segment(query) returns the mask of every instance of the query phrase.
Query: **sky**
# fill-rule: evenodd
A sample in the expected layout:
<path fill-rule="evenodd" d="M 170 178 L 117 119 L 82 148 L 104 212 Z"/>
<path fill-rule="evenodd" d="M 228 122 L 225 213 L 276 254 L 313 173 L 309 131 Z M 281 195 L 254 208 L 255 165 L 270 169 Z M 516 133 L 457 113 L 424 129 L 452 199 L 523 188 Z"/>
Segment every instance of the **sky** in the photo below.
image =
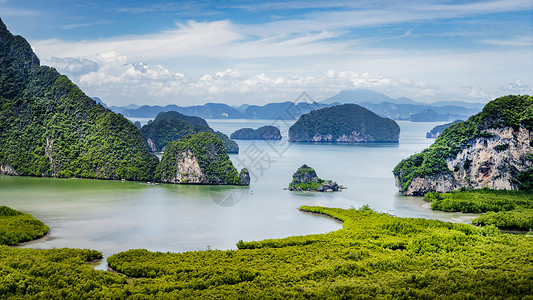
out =
<path fill-rule="evenodd" d="M 305 92 L 318 102 L 346 89 L 370 89 L 394 97 L 406 97 L 423 102 L 448 101 L 486 102 L 507 94 L 533 94 L 533 0 L 498 0 L 460 1 L 440 0 L 400 1 L 393 0 L 221 1 L 168 1 L 0 0 L 0 17 L 12 33 L 27 38 L 43 65 L 51 66 L 66 75 L 90 96 L 97 96 L 109 105 L 200 105 L 211 101 L 234 105 L 292 101 Z"/>

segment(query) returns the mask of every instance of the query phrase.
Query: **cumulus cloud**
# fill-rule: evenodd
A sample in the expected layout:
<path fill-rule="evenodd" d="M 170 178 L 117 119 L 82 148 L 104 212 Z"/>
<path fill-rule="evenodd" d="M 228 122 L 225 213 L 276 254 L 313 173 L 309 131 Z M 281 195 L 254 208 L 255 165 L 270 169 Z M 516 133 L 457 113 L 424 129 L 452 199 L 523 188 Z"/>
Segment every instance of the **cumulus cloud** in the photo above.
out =
<path fill-rule="evenodd" d="M 46 64 L 55 68 L 60 72 L 68 75 L 72 75 L 77 76 L 93 72 L 98 70 L 98 64 L 95 62 L 85 58 L 64 57 L 64 58 L 55 57 L 51 57 L 45 61 L 45 65 Z"/>

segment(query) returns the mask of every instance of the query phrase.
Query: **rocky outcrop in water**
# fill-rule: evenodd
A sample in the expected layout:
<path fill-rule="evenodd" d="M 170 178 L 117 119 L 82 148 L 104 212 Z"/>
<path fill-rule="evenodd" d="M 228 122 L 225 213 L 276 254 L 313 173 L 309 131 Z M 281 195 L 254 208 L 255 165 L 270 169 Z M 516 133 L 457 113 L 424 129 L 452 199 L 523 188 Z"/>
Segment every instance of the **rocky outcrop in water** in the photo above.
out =
<path fill-rule="evenodd" d="M 250 185 L 250 179 L 249 173 L 245 168 L 238 173 L 226 152 L 221 140 L 212 133 L 206 133 L 205 132 L 188 136 L 182 139 L 168 144 L 156 172 L 156 180 L 162 182 L 168 183 L 191 184 L 230 185 Z"/>
<path fill-rule="evenodd" d="M 426 138 L 437 138 L 445 129 L 454 124 L 461 122 L 463 122 L 463 120 L 455 120 L 455 121 L 441 125 L 435 126 L 433 129 L 426 133 Z"/>
<path fill-rule="evenodd" d="M 428 192 L 448 192 L 463 189 L 479 189 L 485 187 L 493 189 L 513 190 L 526 188 L 529 176 L 522 176 L 533 169 L 533 102 L 533 98 L 529 96 L 509 96 L 500 98 L 488 104 L 481 113 L 472 117 L 468 121 L 455 124 L 446 129 L 431 147 L 402 161 L 394 170 L 396 184 L 405 195 L 422 195 Z"/>
<path fill-rule="evenodd" d="M 316 171 L 312 168 L 304 164 L 293 174 L 293 179 L 289 186 L 289 191 L 312 191 L 325 192 L 340 191 L 343 187 L 338 185 L 336 182 L 329 180 L 325 180 L 321 179 L 317 176 Z"/>

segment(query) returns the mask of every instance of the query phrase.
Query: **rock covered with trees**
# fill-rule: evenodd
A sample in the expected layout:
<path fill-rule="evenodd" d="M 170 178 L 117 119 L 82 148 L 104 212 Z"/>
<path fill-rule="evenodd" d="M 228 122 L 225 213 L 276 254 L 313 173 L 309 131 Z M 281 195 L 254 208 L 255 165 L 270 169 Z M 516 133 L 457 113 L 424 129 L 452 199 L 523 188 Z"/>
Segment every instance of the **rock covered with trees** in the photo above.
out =
<path fill-rule="evenodd" d="M 347 143 L 370 142 L 393 142 L 397 143 L 399 139 L 400 128 L 396 122 L 390 119 L 381 117 L 361 106 L 354 104 L 345 104 L 326 108 L 315 110 L 301 116 L 296 123 L 289 128 L 289 141 L 294 142 L 326 142 Z"/>
<path fill-rule="evenodd" d="M 447 192 L 462 189 L 477 189 L 485 187 L 492 189 L 517 190 L 533 190 L 533 97 L 525 95 L 521 96 L 510 95 L 490 101 L 480 113 L 471 117 L 466 121 L 452 125 L 443 132 L 429 148 L 400 162 L 393 170 L 398 188 L 406 195 L 422 195 L 428 192 Z"/>
<path fill-rule="evenodd" d="M 239 174 L 233 165 L 226 152 L 221 140 L 212 133 L 203 132 L 188 136 L 180 140 L 169 143 L 157 168 L 155 178 L 159 181 L 169 183 L 196 184 L 246 185 L 250 185 L 250 178 L 249 173 L 246 169 L 242 169 Z"/>
<path fill-rule="evenodd" d="M 189 116 L 173 111 L 159 113 L 152 123 L 147 124 L 141 128 L 141 133 L 146 145 L 151 152 L 162 152 L 169 143 L 189 135 L 201 132 L 208 132 L 213 133 L 222 140 L 227 153 L 238 153 L 239 148 L 236 142 L 232 140 L 226 135 L 220 132 L 215 132 L 204 119 L 194 116 Z"/>
<path fill-rule="evenodd" d="M 277 127 L 269 125 L 256 129 L 250 128 L 244 128 L 237 130 L 230 135 L 231 139 L 246 139 L 253 140 L 257 139 L 270 140 L 278 140 L 282 139 L 280 131 Z"/>
<path fill-rule="evenodd" d="M 120 115 L 114 113 L 96 102 L 85 94 L 65 76 L 58 73 L 55 69 L 40 65 L 39 60 L 24 37 L 12 35 L 0 19 L 0 174 L 54 177 L 66 177 L 137 180 L 150 180 L 158 162 L 157 157 L 149 152 L 144 145 L 140 132 L 135 125 Z"/>
<path fill-rule="evenodd" d="M 339 186 L 335 181 L 329 180 L 320 179 L 317 175 L 314 169 L 304 164 L 293 174 L 293 179 L 289 186 L 289 191 L 312 191 L 325 192 L 340 191 L 343 187 Z"/>

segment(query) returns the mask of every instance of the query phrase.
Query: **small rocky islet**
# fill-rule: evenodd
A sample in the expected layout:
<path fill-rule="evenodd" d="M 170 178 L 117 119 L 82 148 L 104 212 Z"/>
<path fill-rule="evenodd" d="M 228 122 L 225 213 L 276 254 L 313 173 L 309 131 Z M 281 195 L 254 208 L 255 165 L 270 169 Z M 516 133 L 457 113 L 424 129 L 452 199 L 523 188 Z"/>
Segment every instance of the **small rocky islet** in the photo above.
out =
<path fill-rule="evenodd" d="M 305 164 L 304 163 L 293 175 L 293 179 L 288 188 L 291 191 L 305 191 L 328 192 L 340 191 L 345 188 L 345 187 L 336 183 L 335 181 L 329 180 L 320 179 L 317 175 L 316 171 L 312 168 Z"/>

